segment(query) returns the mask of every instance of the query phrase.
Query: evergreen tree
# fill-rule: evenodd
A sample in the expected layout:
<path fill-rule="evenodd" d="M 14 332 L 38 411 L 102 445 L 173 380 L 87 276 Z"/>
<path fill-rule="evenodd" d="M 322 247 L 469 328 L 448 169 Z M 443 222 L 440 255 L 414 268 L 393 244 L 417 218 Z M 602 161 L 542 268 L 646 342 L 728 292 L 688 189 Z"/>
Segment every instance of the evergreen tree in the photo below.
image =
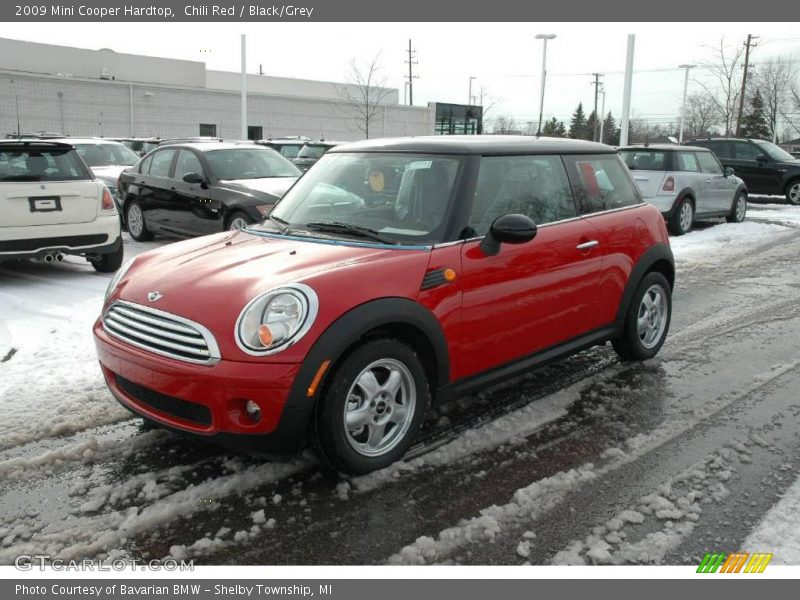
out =
<path fill-rule="evenodd" d="M 760 91 L 758 88 L 750 101 L 750 105 L 749 109 L 742 119 L 742 135 L 749 138 L 766 139 L 770 139 L 770 127 L 766 116 L 764 103 Z"/>
<path fill-rule="evenodd" d="M 559 121 L 554 117 L 544 123 L 542 130 L 542 135 L 548 137 L 566 137 L 566 129 L 563 122 Z"/>
<path fill-rule="evenodd" d="M 567 136 L 567 131 L 565 125 L 562 121 L 558 121 L 555 132 L 555 137 L 564 138 L 568 137 Z"/>
<path fill-rule="evenodd" d="M 597 132 L 599 135 L 599 125 L 597 122 L 597 114 L 593 110 L 586 121 L 586 131 L 584 139 L 589 140 L 594 140 L 595 132 L 595 128 L 597 128 Z"/>
<path fill-rule="evenodd" d="M 604 120 L 603 129 L 603 138 L 602 142 L 607 144 L 616 146 L 619 145 L 620 137 L 620 130 L 617 126 L 616 122 L 610 110 Z"/>
<path fill-rule="evenodd" d="M 569 132 L 568 136 L 573 139 L 588 139 L 586 136 L 586 118 L 581 101 L 578 105 L 572 117 L 570 124 Z"/>

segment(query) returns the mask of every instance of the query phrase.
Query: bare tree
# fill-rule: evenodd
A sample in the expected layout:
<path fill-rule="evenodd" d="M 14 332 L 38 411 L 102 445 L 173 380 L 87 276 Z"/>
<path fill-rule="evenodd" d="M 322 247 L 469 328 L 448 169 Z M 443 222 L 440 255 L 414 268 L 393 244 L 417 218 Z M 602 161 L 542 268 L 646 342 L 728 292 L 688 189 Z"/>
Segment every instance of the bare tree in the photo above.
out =
<path fill-rule="evenodd" d="M 350 61 L 347 78 L 348 85 L 336 88 L 339 96 L 345 101 L 359 131 L 368 139 L 370 135 L 370 128 L 386 99 L 394 91 L 387 87 L 387 79 L 381 75 L 382 67 L 379 53 L 368 63 L 360 64 L 355 58 Z"/>
<path fill-rule="evenodd" d="M 760 92 L 764 102 L 764 109 L 773 142 L 777 141 L 779 127 L 778 122 L 784 115 L 788 115 L 791 111 L 793 88 L 798 82 L 797 58 L 781 56 L 767 59 L 758 63 L 756 67 L 755 79 L 756 87 Z"/>
<path fill-rule="evenodd" d="M 689 137 L 709 136 L 711 132 L 720 121 L 720 117 L 717 103 L 713 96 L 706 91 L 701 91 L 687 95 L 686 104 L 685 126 Z"/>
<path fill-rule="evenodd" d="M 477 97 L 478 103 L 482 108 L 482 123 L 484 131 L 492 129 L 493 119 L 493 111 L 496 105 L 496 101 L 492 97 L 487 86 L 481 85 L 478 91 Z"/>
<path fill-rule="evenodd" d="M 520 133 L 517 122 L 511 117 L 507 115 L 499 115 L 493 119 L 492 128 L 492 132 L 495 134 L 518 134 Z"/>
<path fill-rule="evenodd" d="M 721 37 L 718 47 L 713 48 L 715 57 L 714 61 L 708 62 L 703 65 L 714 79 L 716 84 L 713 88 L 702 82 L 698 82 L 716 103 L 726 135 L 730 135 L 734 131 L 740 93 L 742 72 L 741 65 L 744 53 L 744 46 L 738 45 L 731 47 L 725 45 L 725 37 Z"/>

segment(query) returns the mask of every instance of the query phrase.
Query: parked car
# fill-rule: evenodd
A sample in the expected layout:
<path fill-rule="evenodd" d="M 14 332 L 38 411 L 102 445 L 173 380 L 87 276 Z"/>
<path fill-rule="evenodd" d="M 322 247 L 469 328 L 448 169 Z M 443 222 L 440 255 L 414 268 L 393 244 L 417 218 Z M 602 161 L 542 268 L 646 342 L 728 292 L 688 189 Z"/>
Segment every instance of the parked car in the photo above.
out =
<path fill-rule="evenodd" d="M 158 146 L 192 143 L 217 142 L 223 142 L 222 138 L 211 137 L 207 136 L 198 136 L 194 137 L 172 138 L 159 139 Z"/>
<path fill-rule="evenodd" d="M 113 272 L 120 267 L 124 256 L 118 214 L 109 189 L 94 176 L 71 145 L 61 142 L 37 140 L 2 140 L 0 144 L 0 261 L 38 258 L 46 262 L 61 261 L 67 255 L 83 256 L 100 272 Z"/>
<path fill-rule="evenodd" d="M 304 172 L 308 170 L 311 166 L 319 160 L 325 152 L 338 145 L 338 142 L 315 141 L 316 142 L 307 142 L 300 150 L 296 158 L 292 159 L 293 163 Z"/>
<path fill-rule="evenodd" d="M 800 159 L 800 151 L 794 151 L 789 153 L 792 155 L 795 159 L 796 158 Z"/>
<path fill-rule="evenodd" d="M 122 207 L 118 197 L 117 185 L 120 174 L 126 169 L 137 164 L 140 157 L 129 148 L 119 142 L 102 138 L 64 138 L 57 140 L 74 147 L 77 152 L 96 177 L 107 185 L 118 207 L 118 210 L 122 218 Z"/>
<path fill-rule="evenodd" d="M 665 224 L 658 210 L 642 201 L 627 169 L 611 147 L 590 142 L 498 136 L 449 136 L 367 141 L 340 146 L 330 151 L 290 189 L 262 225 L 168 245 L 137 256 L 112 282 L 94 332 L 100 364 L 110 390 L 123 406 L 155 423 L 202 438 L 270 454 L 290 454 L 302 448 L 307 432 L 320 454 L 342 471 L 360 473 L 387 466 L 402 456 L 416 437 L 428 408 L 557 358 L 610 340 L 624 360 L 653 358 L 664 342 L 670 323 L 674 265 Z M 385 184 L 399 175 L 399 187 Z"/>
<path fill-rule="evenodd" d="M 120 142 L 138 155 L 143 156 L 158 147 L 161 141 L 160 138 L 138 138 L 131 137 L 127 138 L 106 138 L 111 140 Z"/>
<path fill-rule="evenodd" d="M 304 146 L 309 141 L 309 138 L 300 136 L 296 137 L 264 140 L 257 140 L 255 143 L 269 147 L 277 151 L 286 158 L 291 160 L 296 158 Z"/>
<path fill-rule="evenodd" d="M 57 139 L 65 137 L 63 134 L 45 131 L 36 131 L 34 132 L 10 133 L 6 134 L 6 139 L 16 139 L 20 140 L 25 139 Z"/>
<path fill-rule="evenodd" d="M 710 149 L 725 167 L 732 167 L 738 176 L 744 180 L 750 194 L 783 195 L 790 204 L 800 205 L 800 160 L 774 144 L 765 140 L 734 138 L 707 138 L 694 140 L 688 143 Z"/>
<path fill-rule="evenodd" d="M 619 148 L 619 153 L 632 173 L 635 182 L 645 200 L 658 208 L 667 222 L 670 232 L 674 235 L 682 235 L 690 231 L 695 220 L 705 218 L 724 217 L 730 222 L 741 222 L 745 219 L 747 208 L 747 188 L 742 180 L 734 175 L 731 168 L 724 168 L 708 148 L 664 144 L 665 145 L 632 146 Z"/>
<path fill-rule="evenodd" d="M 216 142 L 164 145 L 143 158 L 136 167 L 121 174 L 119 181 L 119 192 L 129 233 L 137 241 L 151 240 L 155 234 L 186 237 L 202 235 L 238 228 L 260 221 L 301 174 L 297 168 L 276 152 L 267 148 Z"/>

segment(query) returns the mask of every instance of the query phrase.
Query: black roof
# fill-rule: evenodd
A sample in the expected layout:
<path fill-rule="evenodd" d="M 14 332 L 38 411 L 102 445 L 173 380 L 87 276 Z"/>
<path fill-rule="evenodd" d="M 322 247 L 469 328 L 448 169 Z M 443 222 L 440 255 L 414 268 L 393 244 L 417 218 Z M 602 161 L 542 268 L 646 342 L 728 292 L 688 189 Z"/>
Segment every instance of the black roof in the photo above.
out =
<path fill-rule="evenodd" d="M 376 139 L 343 144 L 331 149 L 328 153 L 353 152 L 407 152 L 435 154 L 480 155 L 549 154 L 614 154 L 616 149 L 601 143 L 570 139 L 521 136 L 481 135 L 466 135 L 462 136 L 432 136 Z"/>
<path fill-rule="evenodd" d="M 687 150 L 707 152 L 711 152 L 709 149 L 704 147 L 690 146 L 685 143 L 683 145 L 669 144 L 659 144 L 637 145 L 620 146 L 618 150 L 649 150 L 666 151 Z"/>
<path fill-rule="evenodd" d="M 724 136 L 717 136 L 713 137 L 702 137 L 694 138 L 683 143 L 688 144 L 695 142 L 722 141 L 767 141 L 760 138 L 751 138 L 731 136 L 726 137 Z"/>

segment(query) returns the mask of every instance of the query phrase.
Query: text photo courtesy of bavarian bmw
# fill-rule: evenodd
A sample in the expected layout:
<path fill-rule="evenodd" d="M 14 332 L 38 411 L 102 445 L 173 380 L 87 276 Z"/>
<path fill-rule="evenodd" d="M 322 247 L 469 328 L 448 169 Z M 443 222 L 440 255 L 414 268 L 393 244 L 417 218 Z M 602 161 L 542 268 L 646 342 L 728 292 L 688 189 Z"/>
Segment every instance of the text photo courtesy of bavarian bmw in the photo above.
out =
<path fill-rule="evenodd" d="M 70 143 L 39 140 L 2 140 L 0 144 L 0 262 L 32 258 L 37 258 L 47 262 L 61 261 L 67 255 L 83 256 L 99 272 L 114 272 L 123 262 L 123 250 L 120 222 L 115 202 L 107 186 L 93 174 Z"/>
<path fill-rule="evenodd" d="M 666 338 L 671 316 L 674 264 L 664 220 L 657 208 L 643 202 L 625 165 L 611 147 L 589 142 L 494 136 L 455 136 L 365 141 L 339 146 L 326 153 L 287 193 L 261 224 L 172 244 L 141 254 L 122 268 L 111 283 L 94 332 L 102 370 L 113 395 L 131 411 L 159 425 L 228 445 L 275 456 L 295 453 L 309 441 L 321 457 L 344 472 L 361 473 L 384 467 L 401 458 L 413 441 L 429 407 L 508 378 L 538 364 L 609 341 L 625 360 L 642 360 L 656 355 Z"/>

